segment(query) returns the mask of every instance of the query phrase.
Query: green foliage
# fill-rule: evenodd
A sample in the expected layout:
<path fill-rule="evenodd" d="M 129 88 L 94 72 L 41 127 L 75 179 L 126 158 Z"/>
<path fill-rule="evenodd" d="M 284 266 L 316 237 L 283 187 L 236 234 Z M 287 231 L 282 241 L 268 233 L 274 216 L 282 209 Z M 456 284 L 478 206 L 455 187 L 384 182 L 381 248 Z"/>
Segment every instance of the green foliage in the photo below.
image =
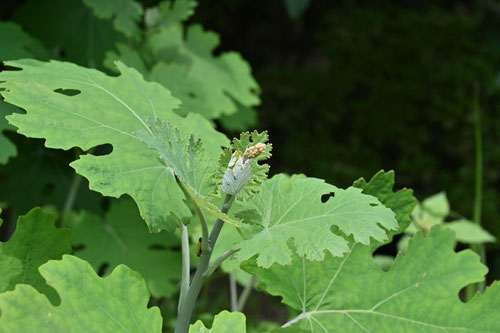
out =
<path fill-rule="evenodd" d="M 113 19 L 113 24 L 116 30 L 123 33 L 126 36 L 131 38 L 138 39 L 140 34 L 140 31 L 137 25 L 140 22 L 143 11 L 141 5 L 133 0 L 104 1 L 94 0 L 82 0 L 84 4 L 93 9 L 95 16 L 101 19 Z"/>
<path fill-rule="evenodd" d="M 396 219 L 400 227 L 396 230 L 390 230 L 387 232 L 388 238 L 387 243 L 391 241 L 393 236 L 402 232 L 410 225 L 411 221 L 410 214 L 414 208 L 417 202 L 413 195 L 413 191 L 409 189 L 402 189 L 394 193 L 393 189 L 395 181 L 395 176 L 393 171 L 385 172 L 381 170 L 372 177 L 368 183 L 363 177 L 354 182 L 353 186 L 362 189 L 363 193 L 371 195 L 375 197 L 388 208 L 392 210 L 396 215 Z"/>
<path fill-rule="evenodd" d="M 53 303 L 59 300 L 54 289 L 47 284 L 38 271 L 39 266 L 52 259 L 60 259 L 62 255 L 71 252 L 71 239 L 69 229 L 59 229 L 55 227 L 55 218 L 39 208 L 35 208 L 26 215 L 19 218 L 16 231 L 9 241 L 0 244 L 0 293 L 13 289 L 18 284 L 25 284 L 30 285 L 43 294 Z"/>
<path fill-rule="evenodd" d="M 310 332 L 318 330 L 333 332 L 440 332 L 444 330 L 455 331 L 465 330 L 470 332 L 489 331 L 496 331 L 498 319 L 498 304 L 500 290 L 497 283 L 490 287 L 484 295 L 478 295 L 468 304 L 461 303 L 457 295 L 460 290 L 470 283 L 481 281 L 487 271 L 486 267 L 479 262 L 479 257 L 468 249 L 457 254 L 453 251 L 454 237 L 453 232 L 437 227 L 432 229 L 425 239 L 420 232 L 412 239 L 406 255 L 397 258 L 390 271 L 384 272 L 373 262 L 370 248 L 356 243 L 351 244 L 349 252 L 344 258 L 327 257 L 325 262 L 313 262 L 295 256 L 291 266 L 274 265 L 268 270 L 260 269 L 254 260 L 244 264 L 244 268 L 250 272 L 258 275 L 262 282 L 261 287 L 269 293 L 283 297 L 283 302 L 295 309 L 300 310 L 301 314 L 286 325 Z"/>
<path fill-rule="evenodd" d="M 268 267 L 275 263 L 283 265 L 289 264 L 292 259 L 292 251 L 286 243 L 293 238 L 298 255 L 309 260 L 324 260 L 325 250 L 336 256 L 342 256 L 349 250 L 348 243 L 344 237 L 353 236 L 355 241 L 368 245 L 371 238 L 380 242 L 387 238 L 385 229 L 393 230 L 398 228 L 394 213 L 380 203 L 375 197 L 361 193 L 360 189 L 351 187 L 346 190 L 340 189 L 319 179 L 296 176 L 290 177 L 280 174 L 265 182 L 256 196 L 245 204 L 245 209 L 237 214 L 249 225 L 243 228 L 244 241 L 237 244 L 240 249 L 235 255 L 241 262 L 257 254 L 257 264 L 262 267 Z M 335 195 L 325 203 L 321 203 L 321 196 L 331 193 Z M 344 235 L 331 232 L 332 226 L 336 226 Z"/>
<path fill-rule="evenodd" d="M 56 57 L 63 56 L 64 60 L 88 67 L 101 68 L 105 53 L 114 42 L 125 41 L 125 36 L 115 30 L 111 22 L 100 19 L 94 15 L 94 11 L 81 0 L 29 0 L 15 11 L 13 20 L 20 25 L 32 36 L 42 41 L 46 48 L 53 51 Z M 113 3 L 108 1 L 101 1 L 105 3 Z"/>
<path fill-rule="evenodd" d="M 61 305 L 57 306 L 50 304 L 46 297 L 38 293 L 33 287 L 25 285 L 17 285 L 16 290 L 0 294 L 0 326 L 5 333 L 14 332 L 38 333 L 51 332 L 161 332 L 161 316 L 158 308 L 147 308 L 149 296 L 145 283 L 139 274 L 122 265 L 118 266 L 107 279 L 98 277 L 90 265 L 84 261 L 73 256 L 65 255 L 61 261 L 51 261 L 41 266 L 39 270 L 48 283 L 56 289 L 61 299 Z"/>
<path fill-rule="evenodd" d="M 151 148 L 157 151 L 160 157 L 165 163 L 167 168 L 173 172 L 181 184 L 182 189 L 184 189 L 192 200 L 202 209 L 206 212 L 234 225 L 241 225 L 238 221 L 230 218 L 219 210 L 214 204 L 210 202 L 209 196 L 216 192 L 215 186 L 216 184 L 214 177 L 216 165 L 215 159 L 211 159 L 210 156 L 206 156 L 201 139 L 195 139 L 194 134 L 190 134 L 189 139 L 184 138 L 178 128 L 174 128 L 169 122 L 163 122 L 158 118 L 154 122 L 149 120 L 148 131 L 142 129 L 138 130 L 137 135 L 141 139 Z"/>
<path fill-rule="evenodd" d="M 239 312 L 234 312 L 222 311 L 214 317 L 212 328 L 208 329 L 201 320 L 199 320 L 189 327 L 189 333 L 246 333 L 246 320 L 245 315 Z"/>
<path fill-rule="evenodd" d="M 6 164 L 9 158 L 13 157 L 17 155 L 17 147 L 8 139 L 1 133 L 7 130 L 12 130 L 12 126 L 10 126 L 5 118 L 5 116 L 13 113 L 17 111 L 16 108 L 11 105 L 0 100 L 0 164 Z"/>
<path fill-rule="evenodd" d="M 178 252 L 172 251 L 171 247 L 179 246 L 179 239 L 175 236 L 163 232 L 159 234 L 150 234 L 138 213 L 135 204 L 130 200 L 125 200 L 118 202 L 113 202 L 104 219 L 85 211 L 73 214 L 66 219 L 66 225 L 71 228 L 73 248 L 80 249 L 75 251 L 75 255 L 87 261 L 97 271 L 107 274 L 121 263 L 140 273 L 144 278 L 153 297 L 170 297 L 176 292 L 177 288 L 176 284 L 180 279 L 181 261 Z M 101 269 L 105 265 L 105 272 Z"/>
<path fill-rule="evenodd" d="M 10 66 L 21 67 L 22 71 L 5 71 L 0 74 L 0 80 L 7 80 L 3 85 L 8 90 L 2 93 L 6 101 L 26 109 L 27 115 L 17 114 L 8 117 L 10 123 L 19 128 L 19 132 L 29 137 L 46 138 L 46 147 L 67 149 L 76 146 L 86 150 L 101 144 L 111 144 L 114 152 L 105 156 L 84 155 L 70 165 L 80 174 L 90 180 L 90 188 L 105 195 L 117 197 L 126 193 L 136 200 L 143 217 L 152 231 L 173 230 L 177 225 L 168 222 L 167 218 L 171 213 L 181 217 L 191 214 L 183 202 L 185 196 L 175 182 L 174 177 L 152 151 L 132 133 L 141 128 L 151 131 L 146 123 L 146 119 L 161 116 L 163 120 L 172 122 L 184 136 L 194 132 L 203 139 L 210 155 L 218 155 L 221 146 L 228 145 L 225 136 L 215 131 L 208 121 L 197 115 L 192 114 L 183 119 L 172 111 L 179 103 L 170 93 L 158 84 L 145 82 L 136 71 L 118 63 L 122 75 L 118 77 L 109 77 L 97 71 L 83 68 L 72 64 L 57 62 L 43 63 L 31 60 L 7 62 Z M 59 93 L 55 89 L 77 90 L 80 94 L 69 96 Z"/>
<path fill-rule="evenodd" d="M 481 227 L 481 226 L 466 219 L 462 218 L 448 222 L 444 221 L 451 215 L 449 203 L 445 193 L 441 192 L 427 198 L 417 205 L 411 213 L 412 223 L 405 231 L 407 235 L 402 238 L 398 244 L 400 250 L 405 251 L 408 241 L 408 237 L 420 230 L 427 232 L 435 225 L 440 225 L 455 232 L 457 241 L 465 243 L 473 244 L 489 242 L 494 242 L 496 238 Z"/>

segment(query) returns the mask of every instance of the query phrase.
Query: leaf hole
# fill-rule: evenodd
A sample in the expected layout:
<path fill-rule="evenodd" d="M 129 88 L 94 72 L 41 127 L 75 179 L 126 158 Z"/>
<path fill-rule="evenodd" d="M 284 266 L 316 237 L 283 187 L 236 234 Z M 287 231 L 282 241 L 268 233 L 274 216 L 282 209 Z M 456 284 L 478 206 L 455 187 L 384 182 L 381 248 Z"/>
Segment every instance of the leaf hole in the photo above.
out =
<path fill-rule="evenodd" d="M 334 192 L 330 192 L 330 193 L 322 195 L 321 197 L 321 201 L 322 203 L 326 203 L 329 199 L 335 196 L 335 193 Z"/>
<path fill-rule="evenodd" d="M 102 156 L 111 154 L 113 150 L 113 146 L 110 144 L 102 144 L 104 145 L 99 145 L 92 148 L 92 155 L 97 156 Z"/>
<path fill-rule="evenodd" d="M 85 245 L 83 244 L 79 244 L 75 245 L 72 245 L 73 252 L 78 252 L 84 249 L 85 247 Z"/>
<path fill-rule="evenodd" d="M 102 277 L 103 276 L 105 275 L 108 267 L 109 267 L 109 263 L 103 263 L 99 268 L 97 272 L 98 275 Z"/>
<path fill-rule="evenodd" d="M 374 203 L 370 203 L 369 205 L 373 207 L 378 206 L 378 204 Z"/>
<path fill-rule="evenodd" d="M 54 90 L 54 92 L 62 94 L 66 96 L 75 96 L 81 93 L 81 91 L 74 89 L 64 89 L 61 88 Z"/>

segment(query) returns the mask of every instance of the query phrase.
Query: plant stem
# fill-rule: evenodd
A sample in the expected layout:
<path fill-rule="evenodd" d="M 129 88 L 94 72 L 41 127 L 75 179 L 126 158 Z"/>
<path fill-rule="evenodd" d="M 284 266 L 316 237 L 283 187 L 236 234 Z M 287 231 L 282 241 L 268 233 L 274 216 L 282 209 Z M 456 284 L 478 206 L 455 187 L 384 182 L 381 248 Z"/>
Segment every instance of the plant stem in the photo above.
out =
<path fill-rule="evenodd" d="M 188 332 L 190 322 L 197 298 L 203 284 L 206 278 L 205 273 L 209 267 L 211 255 L 211 251 L 214 247 L 221 230 L 224 223 L 221 219 L 217 219 L 215 225 L 210 234 L 209 239 L 209 250 L 201 253 L 200 261 L 186 297 L 180 309 L 176 324 L 175 333 L 184 333 Z M 234 199 L 234 195 L 226 195 L 226 196 L 220 212 L 227 213 L 232 204 Z"/>
<path fill-rule="evenodd" d="M 179 220 L 179 225 L 181 232 L 182 259 L 182 269 L 181 286 L 178 307 L 179 312 L 183 303 L 189 290 L 190 280 L 190 258 L 189 241 L 189 237 L 187 227 Z"/>
<path fill-rule="evenodd" d="M 208 239 L 208 225 L 204 214 L 202 210 L 201 210 L 195 202 L 195 209 L 198 216 L 199 217 L 202 230 L 202 241 L 201 248 L 202 252 L 206 251 L 207 253 L 210 249 L 209 250 Z"/>
<path fill-rule="evenodd" d="M 248 285 L 246 285 L 239 298 L 239 301 L 237 311 L 238 311 L 242 312 L 250 295 L 254 288 L 257 282 L 257 277 L 253 275 Z"/>
<path fill-rule="evenodd" d="M 240 250 L 238 249 L 233 249 L 227 251 L 220 256 L 212 263 L 204 274 L 205 279 L 206 278 L 210 276 L 217 268 L 222 262 L 236 252 Z"/>
<path fill-rule="evenodd" d="M 75 201 L 82 178 L 83 177 L 76 173 L 75 172 L 70 189 L 66 198 L 61 217 L 61 219 L 59 227 L 63 226 L 66 218 L 69 213 L 72 209 Z"/>
<path fill-rule="evenodd" d="M 474 116 L 475 152 L 475 192 L 474 199 L 473 222 L 480 226 L 481 224 L 482 198 L 483 176 L 482 140 L 482 131 L 479 98 L 478 84 L 474 84 L 474 91 L 472 107 Z M 477 291 L 483 293 L 485 289 L 485 282 L 481 280 L 478 284 L 470 285 L 466 288 L 466 300 L 470 300 Z M 486 264 L 486 257 L 484 244 L 480 243 L 481 244 L 472 244 L 470 248 L 480 255 L 482 263 Z"/>
<path fill-rule="evenodd" d="M 238 303 L 237 286 L 235 277 L 234 273 L 229 273 L 230 296 L 231 306 L 231 312 L 238 311 Z"/>

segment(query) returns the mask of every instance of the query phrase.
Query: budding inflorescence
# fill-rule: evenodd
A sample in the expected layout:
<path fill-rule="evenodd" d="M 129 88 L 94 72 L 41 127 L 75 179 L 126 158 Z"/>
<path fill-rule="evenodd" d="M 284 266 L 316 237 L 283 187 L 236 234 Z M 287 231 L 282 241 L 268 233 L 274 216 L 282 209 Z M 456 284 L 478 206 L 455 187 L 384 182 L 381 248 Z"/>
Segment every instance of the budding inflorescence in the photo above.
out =
<path fill-rule="evenodd" d="M 266 144 L 262 143 L 257 143 L 256 145 L 249 147 L 245 150 L 244 157 L 245 161 L 246 160 L 252 159 L 262 154 L 266 149 Z"/>
<path fill-rule="evenodd" d="M 247 148 L 243 154 L 237 150 L 233 153 L 222 181 L 222 191 L 228 194 L 235 195 L 243 189 L 251 177 L 251 165 L 252 161 L 266 150 L 266 144 L 262 143 L 258 143 L 255 145 Z"/>

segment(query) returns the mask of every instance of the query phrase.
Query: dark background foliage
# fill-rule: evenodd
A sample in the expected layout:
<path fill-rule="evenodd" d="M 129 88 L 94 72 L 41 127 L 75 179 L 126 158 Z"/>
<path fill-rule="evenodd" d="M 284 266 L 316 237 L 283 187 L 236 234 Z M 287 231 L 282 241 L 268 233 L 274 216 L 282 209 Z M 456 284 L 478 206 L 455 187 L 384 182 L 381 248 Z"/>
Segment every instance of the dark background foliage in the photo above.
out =
<path fill-rule="evenodd" d="M 288 14 L 285 4 L 292 1 L 200 1 L 191 22 L 197 22 L 221 35 L 222 44 L 217 51 L 236 50 L 250 63 L 254 74 L 262 89 L 262 104 L 258 108 L 258 130 L 268 129 L 275 152 L 270 162 L 272 172 L 302 173 L 324 179 L 340 187 L 348 186 L 359 177 L 369 178 L 380 169 L 396 170 L 397 186 L 413 188 L 418 199 L 446 190 L 453 211 L 471 219 L 474 194 L 474 130 L 472 103 L 476 85 L 483 117 L 484 173 L 483 224 L 491 233 L 500 239 L 500 111 L 498 105 L 500 94 L 500 4 L 492 0 L 468 1 L 310 1 L 302 14 L 293 18 Z M 67 49 L 50 50 L 60 58 L 96 68 L 95 59 L 86 57 L 87 47 L 79 20 L 67 17 L 56 25 L 55 20 L 66 11 L 54 0 L 51 7 L 43 6 L 36 13 L 45 20 L 48 14 L 51 18 L 42 30 L 37 19 L 23 14 L 21 5 L 27 1 L 1 1 L 0 6 L 0 19 L 13 19 L 32 35 L 48 44 L 59 33 L 64 36 Z M 25 145 L 30 154 L 45 156 L 43 172 L 50 169 L 51 160 L 71 160 L 71 153 L 46 153 L 38 142 L 36 146 L 26 144 L 25 139 L 9 134 L 22 150 Z M 500 278 L 499 243 L 488 246 L 489 280 Z M 101 38 L 95 47 L 101 56 L 107 48 L 107 40 L 115 40 L 108 22 L 97 22 Z M 89 11 L 78 0 L 63 1 L 75 17 L 84 17 Z M 64 193 L 54 192 L 44 184 L 35 184 L 44 200 L 49 193 L 63 203 Z M 0 169 L 0 181 L 5 181 L 5 175 L 17 170 L 14 164 Z M 71 183 L 72 170 L 68 168 L 60 171 L 65 184 Z M 157 1 L 143 0 L 143 6 L 155 5 Z M 248 306 L 259 309 L 261 298 Z M 2 189 L 0 201 L 9 193 Z M 45 203 L 39 198 L 33 204 Z"/>

